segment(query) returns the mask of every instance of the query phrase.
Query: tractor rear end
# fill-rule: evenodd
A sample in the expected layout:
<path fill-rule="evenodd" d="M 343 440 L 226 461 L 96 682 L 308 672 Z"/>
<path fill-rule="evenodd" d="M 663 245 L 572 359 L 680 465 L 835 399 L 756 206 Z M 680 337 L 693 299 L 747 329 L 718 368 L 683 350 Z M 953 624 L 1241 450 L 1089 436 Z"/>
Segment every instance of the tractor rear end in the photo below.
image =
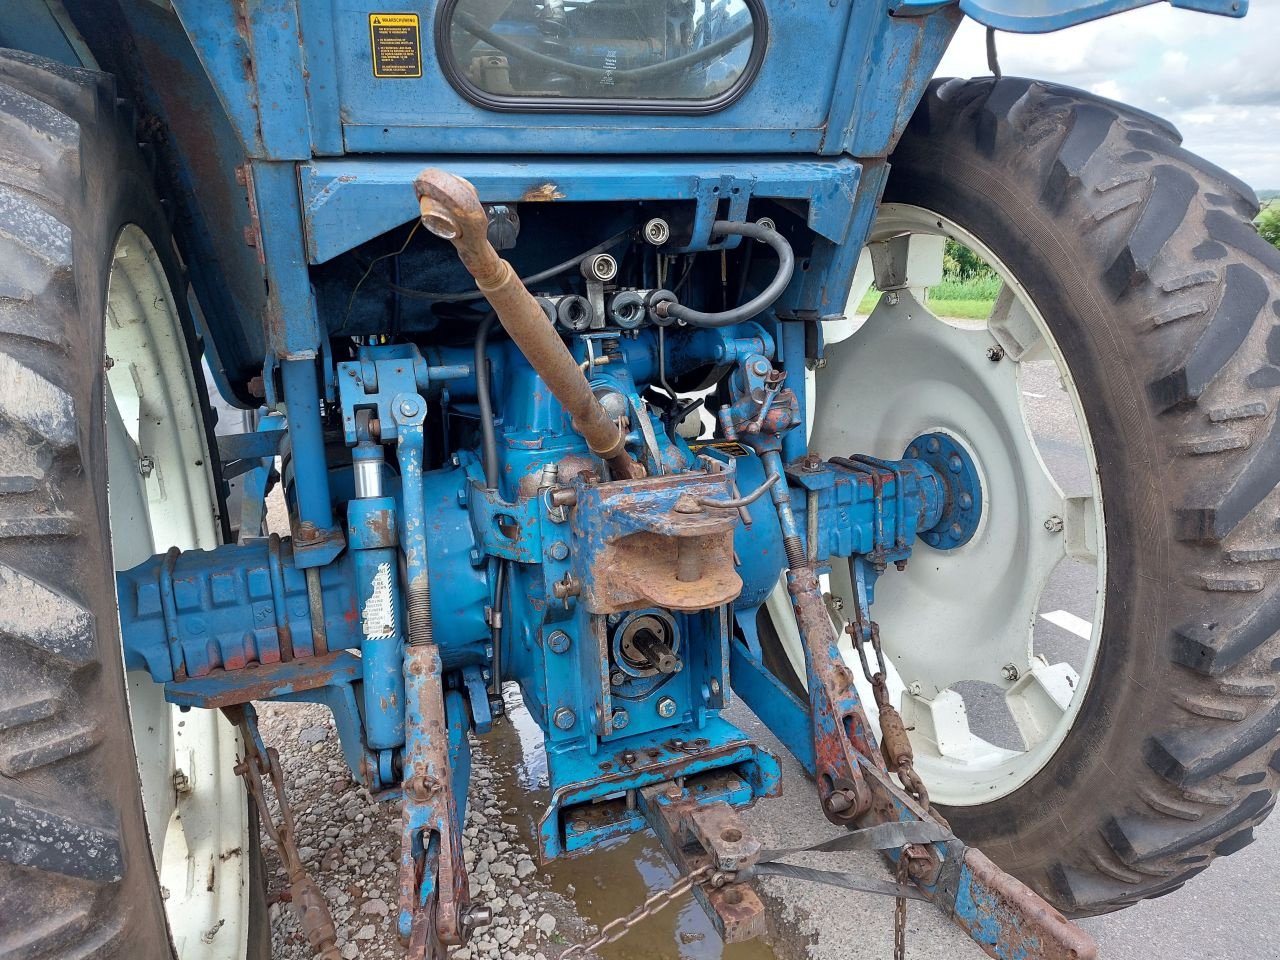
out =
<path fill-rule="evenodd" d="M 1141 3 L 1058 3 L 1048 14 L 997 1 L 789 4 L 767 0 L 445 0 L 385 10 L 372 1 L 22 3 L 0 13 L 1 119 L 16 149 L 0 157 L 0 350 L 6 515 L 0 547 L 0 866 L 7 878 L 0 956 L 262 956 L 261 891 L 249 864 L 260 822 L 279 849 L 303 928 L 319 956 L 339 955 L 322 887 L 299 856 L 279 757 L 258 733 L 254 703 L 302 700 L 330 707 L 353 778 L 403 813 L 397 927 L 410 957 L 442 958 L 490 920 L 471 890 L 462 839 L 472 736 L 503 722 L 503 683 L 515 683 L 546 741 L 551 799 L 537 826 L 538 855 L 549 865 L 642 829 L 653 831 L 727 943 L 760 936 L 765 918 L 755 878 L 778 874 L 934 903 L 993 958 L 1090 958 L 1096 947 L 1068 920 L 1167 892 L 1247 841 L 1274 801 L 1274 489 L 1280 477 L 1268 307 L 1280 292 L 1280 261 L 1248 224 L 1257 203 L 1248 187 L 1180 148 L 1176 131 L 1155 117 L 1052 84 L 1009 78 L 929 82 L 963 14 L 1003 30 L 1052 30 Z M 824 816 L 842 832 L 808 851 L 762 849 L 737 812 L 781 792 L 779 760 L 725 716 L 741 699 L 812 776 Z M 998 287 L 989 315 L 968 322 L 933 315 L 929 293 L 954 249 L 981 260 Z M 794 853 L 880 849 L 894 879 L 796 867 Z M 1045 645 L 1036 627 L 1046 594 L 1064 591 L 1086 612 L 1072 644 Z M 225 401 L 258 414 L 254 431 L 215 435 L 201 360 Z M 290 534 L 264 534 L 265 498 L 280 485 Z M 1245 5 L 1198 0 L 1180 5 L 1239 16 Z M 1060 416 L 1027 404 L 1051 386 Z M 227 481 L 238 480 L 238 516 L 228 516 Z"/>

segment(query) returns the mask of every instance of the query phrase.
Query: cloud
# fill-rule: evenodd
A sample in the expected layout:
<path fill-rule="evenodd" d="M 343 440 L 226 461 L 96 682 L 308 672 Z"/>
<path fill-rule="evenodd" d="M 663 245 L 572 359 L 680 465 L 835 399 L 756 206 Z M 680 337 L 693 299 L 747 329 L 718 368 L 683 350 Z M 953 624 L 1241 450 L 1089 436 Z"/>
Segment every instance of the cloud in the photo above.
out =
<path fill-rule="evenodd" d="M 1183 131 L 1186 147 L 1235 172 L 1258 188 L 1280 188 L 1280 71 L 1276 65 L 1280 36 L 1280 3 L 1254 3 L 1247 17 L 1239 20 L 1174 9 L 1162 3 L 1051 34 L 1026 36 L 1001 33 L 997 40 L 1002 70 L 1009 75 L 1034 77 L 1073 86 L 1165 116 Z M 973 21 L 964 22 L 937 72 L 941 76 L 987 76 L 984 29 Z"/>

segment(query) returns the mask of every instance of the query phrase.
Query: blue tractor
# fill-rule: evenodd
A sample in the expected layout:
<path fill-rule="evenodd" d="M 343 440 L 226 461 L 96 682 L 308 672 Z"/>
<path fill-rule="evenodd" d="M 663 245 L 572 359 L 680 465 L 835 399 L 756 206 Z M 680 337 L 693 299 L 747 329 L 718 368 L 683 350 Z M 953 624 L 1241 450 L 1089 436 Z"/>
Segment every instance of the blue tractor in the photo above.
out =
<path fill-rule="evenodd" d="M 1153 2 L 1149 0 L 10 0 L 0 8 L 0 875 L 0 958 L 267 957 L 258 830 L 275 839 L 303 927 L 318 956 L 339 956 L 322 885 L 299 855 L 279 759 L 258 733 L 254 702 L 307 701 L 330 707 L 353 778 L 403 816 L 397 923 L 409 957 L 438 960 L 489 921 L 462 854 L 471 737 L 503 721 L 503 684 L 515 684 L 545 737 L 551 792 L 535 837 L 544 864 L 652 829 L 727 941 L 756 937 L 765 918 L 754 877 L 803 871 L 751 837 L 738 812 L 781 791 L 779 759 L 725 714 L 741 700 L 808 772 L 826 818 L 844 829 L 822 849 L 881 849 L 894 874 L 834 881 L 937 905 L 994 958 L 1092 958 L 1096 947 L 1069 919 L 1168 893 L 1248 840 L 1275 803 L 1279 592 L 1280 257 L 1251 226 L 1258 204 L 1249 186 L 1188 152 L 1161 118 L 1074 89 L 1015 77 L 930 79 L 965 15 L 995 31 L 1046 32 Z M 994 303 L 974 320 L 938 315 L 944 265 L 979 262 Z M 217 435 L 203 365 L 216 392 L 255 429 Z M 1173 0 L 1174 6 L 1242 17 L 1244 0 Z M 288 524 L 263 525 L 270 488 L 282 490 Z"/>

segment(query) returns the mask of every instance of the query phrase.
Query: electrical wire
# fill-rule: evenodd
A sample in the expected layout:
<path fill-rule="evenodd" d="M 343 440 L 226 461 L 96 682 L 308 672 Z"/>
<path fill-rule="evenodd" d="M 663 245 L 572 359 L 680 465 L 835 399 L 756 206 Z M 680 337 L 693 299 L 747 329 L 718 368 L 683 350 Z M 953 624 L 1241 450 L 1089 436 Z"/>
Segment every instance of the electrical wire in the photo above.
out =
<path fill-rule="evenodd" d="M 381 255 L 372 259 L 352 290 L 347 303 L 343 318 L 343 325 L 344 329 L 348 319 L 357 293 L 370 274 L 376 264 L 382 260 L 393 257 L 397 257 L 405 251 L 421 225 L 421 220 L 416 220 L 400 248 L 394 252 Z M 395 288 L 394 282 L 391 286 Z"/>

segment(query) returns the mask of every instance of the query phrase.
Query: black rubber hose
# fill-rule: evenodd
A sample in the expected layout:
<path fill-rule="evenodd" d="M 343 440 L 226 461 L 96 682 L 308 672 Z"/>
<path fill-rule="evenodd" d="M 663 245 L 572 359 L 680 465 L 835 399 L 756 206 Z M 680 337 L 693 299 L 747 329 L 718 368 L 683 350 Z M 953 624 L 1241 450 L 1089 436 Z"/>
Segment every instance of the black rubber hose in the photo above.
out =
<path fill-rule="evenodd" d="M 750 301 L 721 312 L 707 313 L 678 304 L 660 304 L 658 310 L 663 315 L 698 327 L 725 327 L 751 319 L 772 305 L 788 286 L 794 271 L 795 258 L 791 246 L 781 234 L 774 230 L 755 223 L 716 221 L 711 230 L 711 236 L 738 235 L 766 243 L 776 252 L 779 262 L 776 274 L 764 290 Z"/>
<path fill-rule="evenodd" d="M 496 313 L 490 310 L 478 326 L 474 344 L 474 365 L 483 454 L 483 466 L 486 487 L 491 490 L 497 488 L 499 470 L 487 354 L 488 337 L 497 319 Z"/>

